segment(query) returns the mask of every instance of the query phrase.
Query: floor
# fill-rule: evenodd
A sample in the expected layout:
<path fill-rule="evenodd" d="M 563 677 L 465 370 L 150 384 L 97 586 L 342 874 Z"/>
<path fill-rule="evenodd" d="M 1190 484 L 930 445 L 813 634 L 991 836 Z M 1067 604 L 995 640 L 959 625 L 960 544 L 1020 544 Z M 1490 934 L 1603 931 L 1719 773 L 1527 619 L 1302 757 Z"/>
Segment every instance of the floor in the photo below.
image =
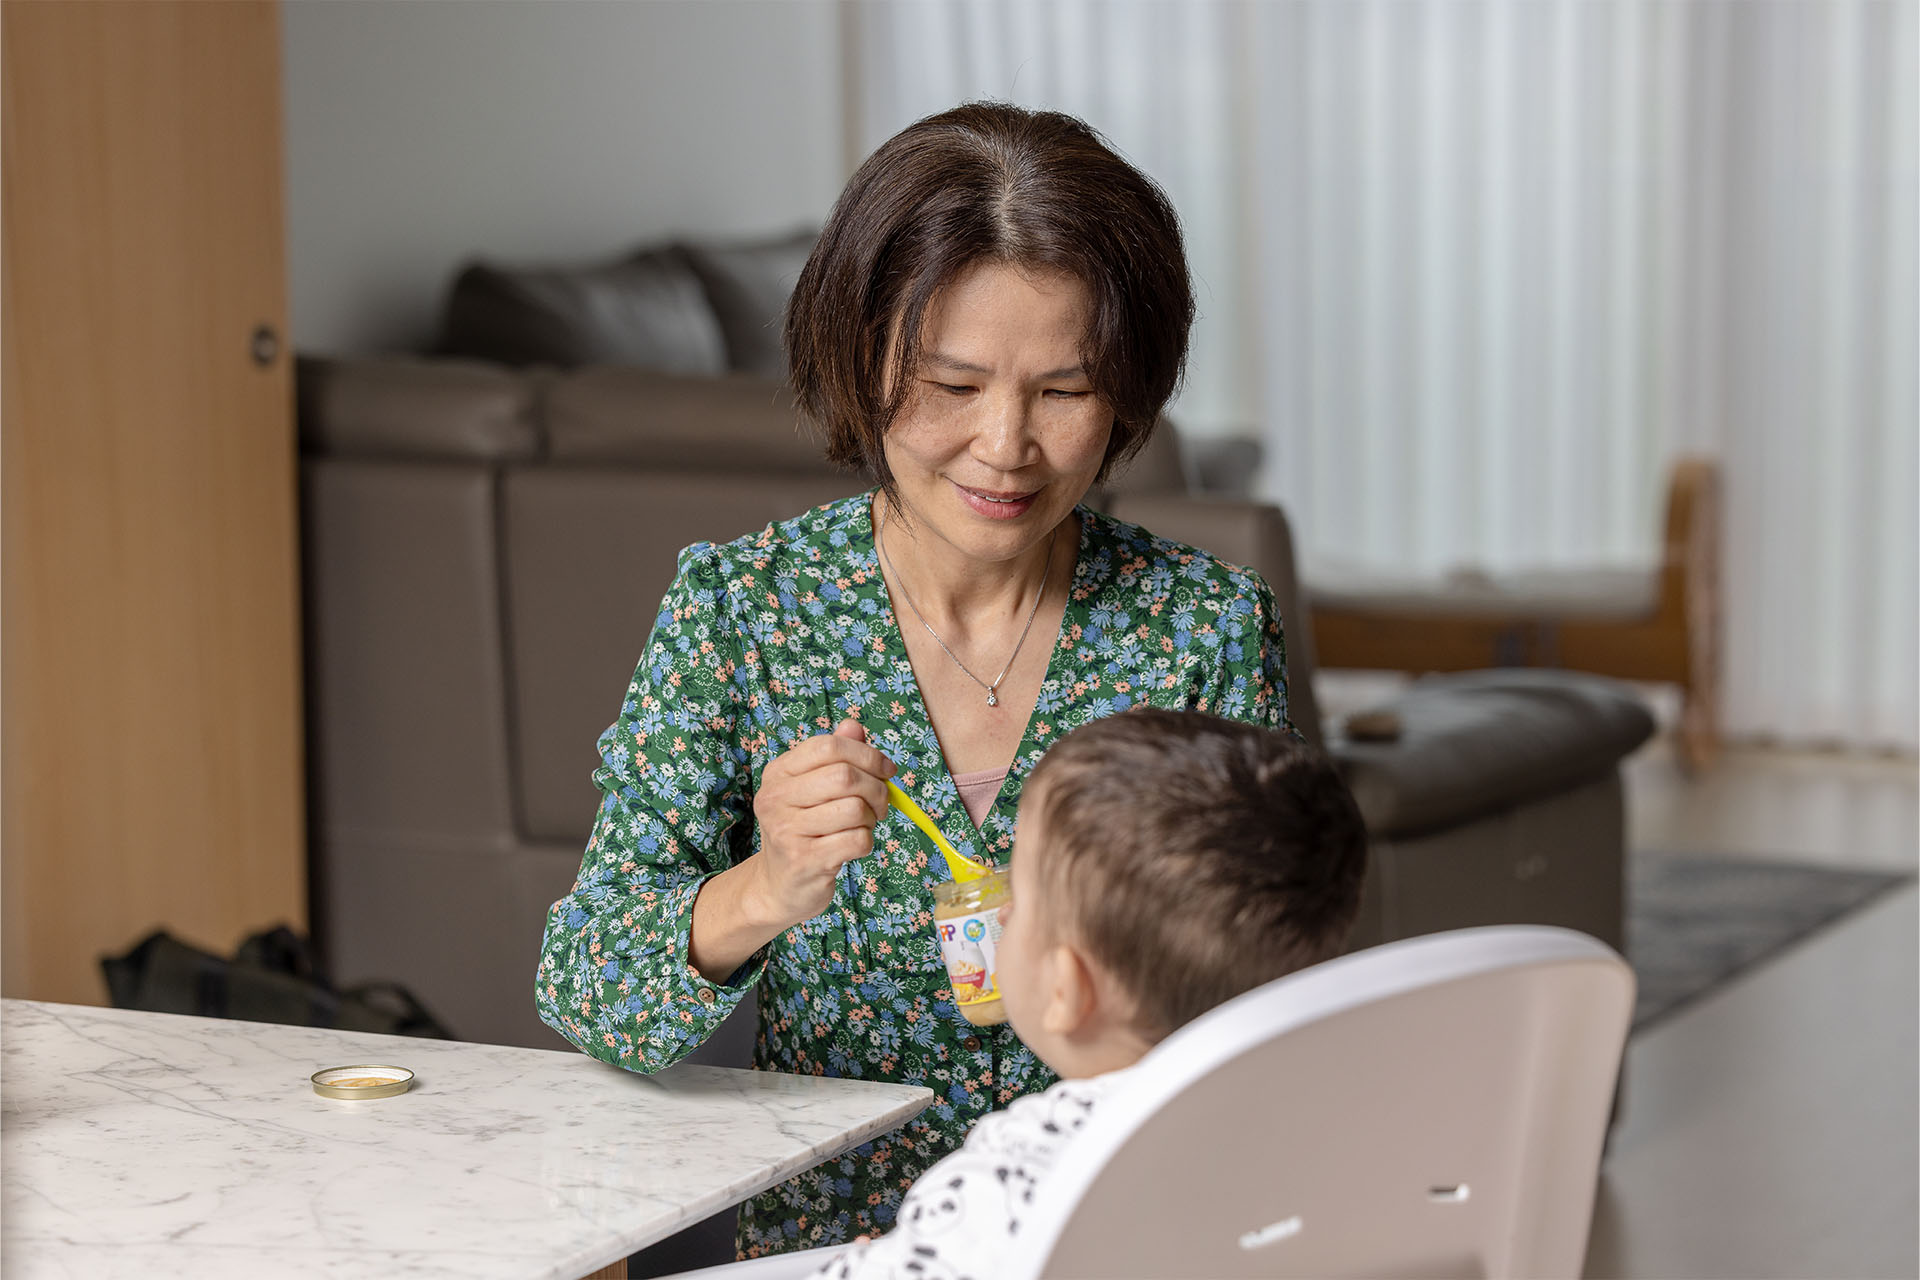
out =
<path fill-rule="evenodd" d="M 1657 739 L 1629 760 L 1626 773 L 1630 794 L 1630 837 L 1635 848 L 1677 852 L 1710 852 L 1852 867 L 1914 871 L 1916 867 L 1916 829 L 1920 814 L 1915 762 L 1909 757 L 1798 753 L 1750 748 L 1733 750 L 1699 778 L 1689 779 L 1675 764 L 1665 739 Z"/>
<path fill-rule="evenodd" d="M 1920 1277 L 1920 1048 L 1920 890 L 1910 884 L 1768 961 L 1628 1045 L 1626 1106 L 1602 1169 L 1586 1273 L 1595 1280 L 1857 1280 Z M 1911 758 L 1732 749 L 1705 775 L 1691 779 L 1678 768 L 1667 740 L 1660 736 L 1627 762 L 1630 837 L 1635 849 L 1774 859 L 1873 869 L 1920 870 L 1920 764 Z M 1361 708 L 1391 692 L 1401 677 L 1340 673 L 1321 694 L 1332 715 Z M 1664 690 L 1647 690 L 1665 724 L 1675 711 Z"/>
<path fill-rule="evenodd" d="M 1598 1278 L 1807 1277 L 1825 1280 L 1920 1276 L 1920 1051 L 1916 1047 L 1920 1010 L 1920 891 L 1910 884 L 1750 972 L 1709 998 L 1629 1043 L 1627 1108 L 1603 1169 L 1586 1274 Z M 1912 871 L 1920 868 L 1920 773 L 1912 759 L 1734 750 L 1705 776 L 1689 780 L 1676 768 L 1666 742 L 1657 740 L 1628 763 L 1630 826 L 1635 847 Z"/>

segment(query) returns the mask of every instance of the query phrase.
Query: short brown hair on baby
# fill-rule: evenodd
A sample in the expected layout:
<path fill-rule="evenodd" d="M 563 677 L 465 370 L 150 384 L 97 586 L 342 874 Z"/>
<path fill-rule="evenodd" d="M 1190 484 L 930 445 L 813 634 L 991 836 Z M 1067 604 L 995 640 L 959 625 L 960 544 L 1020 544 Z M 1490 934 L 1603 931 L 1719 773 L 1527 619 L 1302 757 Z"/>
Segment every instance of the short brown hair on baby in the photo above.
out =
<path fill-rule="evenodd" d="M 1036 883 L 1060 928 L 1136 995 L 1138 1030 L 1156 1040 L 1235 995 L 1339 953 L 1356 915 L 1366 863 L 1366 829 L 1350 792 L 1326 756 L 1288 735 L 1204 714 L 1144 708 L 1096 720 L 1070 733 L 1046 754 L 1026 785 L 1038 803 L 1043 848 Z"/>

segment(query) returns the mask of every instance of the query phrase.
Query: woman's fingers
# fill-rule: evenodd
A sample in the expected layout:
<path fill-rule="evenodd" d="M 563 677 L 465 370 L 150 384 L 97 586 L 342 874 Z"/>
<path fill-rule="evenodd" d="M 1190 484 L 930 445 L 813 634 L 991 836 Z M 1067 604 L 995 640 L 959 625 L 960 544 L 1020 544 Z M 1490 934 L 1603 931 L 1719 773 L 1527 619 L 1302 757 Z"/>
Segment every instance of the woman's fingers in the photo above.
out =
<path fill-rule="evenodd" d="M 783 863 L 783 876 L 791 878 L 795 883 L 822 885 L 833 878 L 844 864 L 866 857 L 873 849 L 873 832 L 863 825 L 820 836 L 790 836 L 790 851 Z M 762 855 L 768 852 L 763 845 Z"/>
<path fill-rule="evenodd" d="M 877 822 L 885 813 L 888 806 L 885 780 L 844 762 L 832 762 L 795 776 L 785 789 L 785 800 L 800 809 L 830 804 L 846 798 L 855 798 L 864 802 L 870 811 L 868 822 Z"/>
<path fill-rule="evenodd" d="M 796 773 L 834 763 L 846 763 L 883 780 L 894 775 L 896 768 L 888 756 L 862 739 L 836 733 L 812 737 L 797 744 L 779 759 L 788 761 Z"/>
<path fill-rule="evenodd" d="M 853 734 L 860 731 L 856 721 L 845 721 L 834 734 L 805 739 L 769 763 L 763 774 L 760 798 L 774 806 L 807 808 L 855 795 L 866 801 L 873 821 L 877 822 L 887 811 L 886 782 L 896 769 L 889 758 Z M 765 818 L 765 806 L 755 805 Z"/>
<path fill-rule="evenodd" d="M 843 721 L 833 734 L 806 739 L 768 763 L 752 805 L 761 836 L 759 853 L 753 858 L 766 900 L 775 905 L 774 913 L 794 921 L 809 918 L 830 903 L 834 877 L 842 866 L 872 852 L 874 825 L 887 812 L 886 781 L 895 771 L 892 761 L 865 741 L 857 721 Z"/>
<path fill-rule="evenodd" d="M 820 837 L 817 843 L 822 855 L 833 860 L 836 868 L 869 855 L 872 849 L 873 833 L 871 828 L 859 827 Z"/>
<path fill-rule="evenodd" d="M 867 800 L 857 796 L 846 796 L 796 810 L 792 820 L 794 831 L 798 834 L 816 837 L 857 829 L 871 829 L 877 821 Z"/>

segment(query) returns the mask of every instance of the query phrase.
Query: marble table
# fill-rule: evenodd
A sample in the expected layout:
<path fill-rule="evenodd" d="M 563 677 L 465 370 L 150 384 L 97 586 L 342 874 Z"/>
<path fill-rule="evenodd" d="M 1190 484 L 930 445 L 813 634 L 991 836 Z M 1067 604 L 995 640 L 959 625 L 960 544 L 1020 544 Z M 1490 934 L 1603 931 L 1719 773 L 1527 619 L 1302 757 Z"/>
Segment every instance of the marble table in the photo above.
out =
<path fill-rule="evenodd" d="M 0 1187 L 0 1265 L 9 1280 L 116 1275 L 167 1277 L 579 1277 L 913 1117 L 933 1099 L 926 1088 L 692 1066 L 640 1077 L 569 1051 L 544 1051 L 9 1000 L 0 1007 Z M 307 1077 L 325 1066 L 370 1063 L 406 1065 L 418 1076 L 410 1093 L 375 1101 L 333 1101 L 313 1094 Z"/>

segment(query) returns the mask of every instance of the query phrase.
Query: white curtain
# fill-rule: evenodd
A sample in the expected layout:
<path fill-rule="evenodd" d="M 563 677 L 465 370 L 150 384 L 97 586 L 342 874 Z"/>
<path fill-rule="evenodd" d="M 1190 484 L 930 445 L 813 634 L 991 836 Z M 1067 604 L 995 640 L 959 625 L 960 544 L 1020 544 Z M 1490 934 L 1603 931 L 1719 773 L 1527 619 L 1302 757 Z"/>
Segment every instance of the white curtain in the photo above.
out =
<path fill-rule="evenodd" d="M 1761 0 L 1752 4 L 1642 0 L 1080 0 L 927 0 L 851 4 L 849 143 L 861 154 L 913 119 L 975 96 L 1060 108 L 1085 117 L 1169 190 L 1185 221 L 1202 308 L 1188 388 L 1175 412 L 1190 433 L 1259 435 L 1268 459 L 1262 490 L 1289 508 L 1309 557 L 1417 571 L 1651 561 L 1669 462 L 1683 452 L 1718 456 L 1726 478 L 1726 716 L 1730 734 L 1913 749 L 1920 740 L 1920 406 L 1916 402 L 1916 28 L 1914 0 Z"/>

